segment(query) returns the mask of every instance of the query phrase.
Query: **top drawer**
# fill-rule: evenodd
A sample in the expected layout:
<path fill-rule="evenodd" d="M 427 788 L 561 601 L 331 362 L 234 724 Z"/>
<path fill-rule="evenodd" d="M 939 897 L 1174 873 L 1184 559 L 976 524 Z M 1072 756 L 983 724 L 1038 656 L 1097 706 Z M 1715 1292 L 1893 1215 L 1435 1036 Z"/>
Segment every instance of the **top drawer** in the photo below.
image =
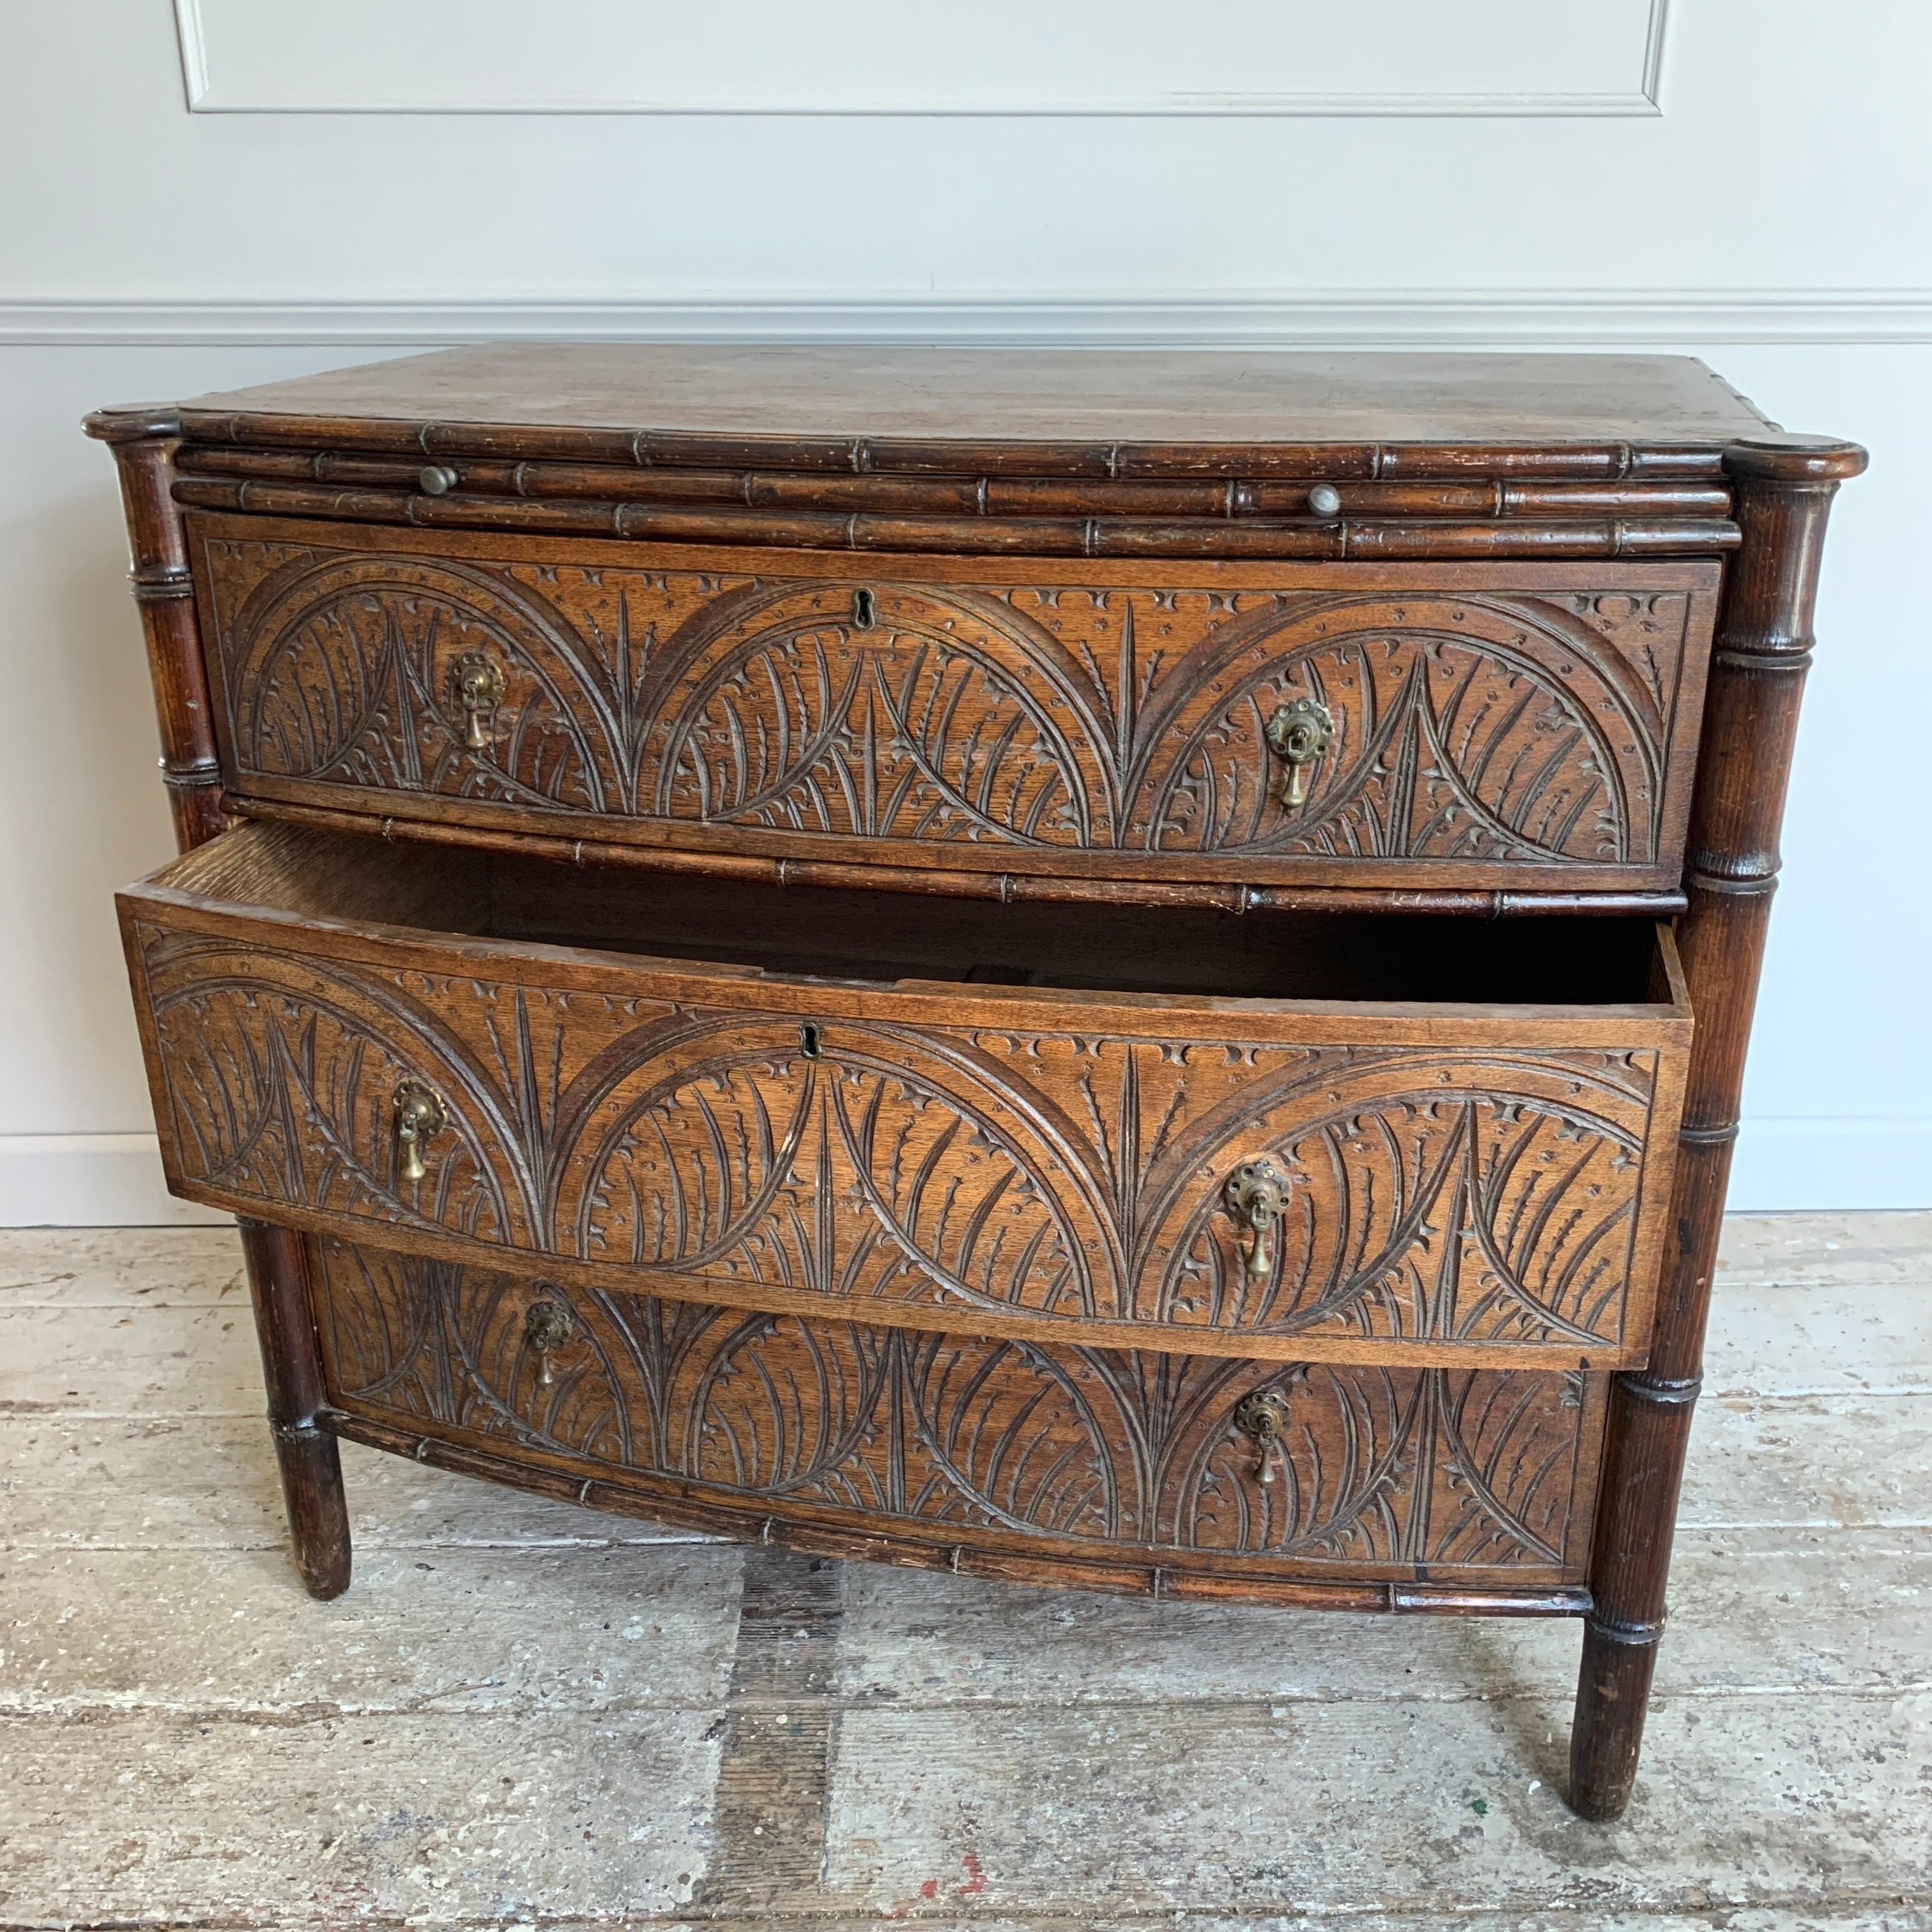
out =
<path fill-rule="evenodd" d="M 1715 561 L 1542 564 L 1292 564 L 866 556 L 391 530 L 198 514 L 190 526 L 227 783 L 243 796 L 626 843 L 1026 876 L 1310 886 L 1617 892 L 1676 890 L 1720 566 Z"/>

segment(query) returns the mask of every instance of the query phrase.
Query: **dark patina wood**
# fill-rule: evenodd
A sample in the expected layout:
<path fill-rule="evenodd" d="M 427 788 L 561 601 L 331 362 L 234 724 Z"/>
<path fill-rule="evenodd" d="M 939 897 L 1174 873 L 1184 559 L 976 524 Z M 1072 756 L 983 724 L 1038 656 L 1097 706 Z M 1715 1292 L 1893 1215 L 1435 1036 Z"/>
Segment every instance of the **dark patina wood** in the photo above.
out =
<path fill-rule="evenodd" d="M 108 443 L 116 460 L 128 528 L 132 590 L 141 616 L 161 742 L 160 764 L 179 848 L 184 850 L 225 829 L 219 760 L 182 515 L 170 497 L 173 454 L 178 442 L 178 418 L 173 410 L 152 408 L 102 410 L 87 418 L 88 433 Z"/>
<path fill-rule="evenodd" d="M 206 848 L 121 901 L 171 1184 L 193 1198 L 490 1265 L 509 1250 L 591 1283 L 796 1312 L 840 1301 L 932 1328 L 970 1316 L 996 1334 L 1063 1333 L 1282 1359 L 1475 1360 L 1593 1370 L 1642 1360 L 1690 1026 L 1667 932 L 1648 957 L 1636 933 L 1541 925 L 1530 940 L 1465 923 L 1346 928 L 1274 916 L 950 904 L 613 879 L 260 826 Z M 434 1093 L 440 1121 L 409 1179 L 392 1097 L 411 1082 Z M 1258 1251 L 1226 1190 L 1252 1162 L 1280 1183 Z"/>
<path fill-rule="evenodd" d="M 170 407 L 103 410 L 86 419 L 88 433 L 110 445 L 117 462 L 128 532 L 133 591 L 141 616 L 161 743 L 160 765 L 179 849 L 184 852 L 219 837 L 229 826 L 186 541 L 180 513 L 170 494 L 179 433 L 178 415 Z M 320 1598 L 335 1596 L 348 1586 L 350 1534 L 335 1441 L 315 1420 L 322 1390 L 300 1238 L 285 1228 L 244 1221 L 242 1241 L 264 1362 L 270 1419 L 296 1564 L 307 1588 Z"/>
<path fill-rule="evenodd" d="M 868 568 L 814 554 L 672 549 L 551 541 L 370 533 L 340 526 L 196 517 L 190 526 L 227 784 L 234 798 L 379 812 L 398 819 L 810 862 L 1217 885 L 1662 892 L 1677 888 L 1719 569 L 1716 565 L 1064 567 L 1048 578 L 929 559 Z M 1318 706 L 1325 736 L 1298 771 L 1269 740 L 1270 722 L 1293 705 Z"/>
<path fill-rule="evenodd" d="M 1678 1495 L 1702 1370 L 1703 1342 L 1732 1151 L 1738 1129 L 1744 1065 L 1779 861 L 1778 840 L 1803 685 L 1813 644 L 1812 620 L 1826 518 L 1838 484 L 1864 469 L 1865 452 L 1853 445 L 1793 438 L 1740 442 L 1728 453 L 1747 541 L 1731 578 L 1713 669 L 1688 859 L 1689 906 L 1679 932 L 1696 1022 L 1664 1273 L 1648 1367 L 1615 1378 L 1607 1441 L 1606 1490 L 1592 1574 L 1595 1603 L 1586 1627 L 1571 1758 L 1571 1802 L 1586 1817 L 1613 1819 L 1625 1809 L 1636 1772 L 1652 1677 L 1665 1616 L 1665 1589 Z"/>
<path fill-rule="evenodd" d="M 298 1567 L 318 1594 L 348 1578 L 335 1435 L 579 1502 L 825 1553 L 1082 1587 L 1360 1609 L 1584 1616 L 1571 1802 L 1591 1818 L 1623 1808 L 1640 1744 L 1828 504 L 1863 452 L 1782 432 L 1685 358 L 1042 353 L 538 346 L 465 350 L 90 420 L 120 460 L 184 861 L 124 898 L 123 916 L 171 1180 L 242 1214 Z"/>
<path fill-rule="evenodd" d="M 1312 1586 L 1357 1608 L 1455 1607 L 1461 1591 L 1529 1612 L 1571 1604 L 1584 1570 L 1600 1378 L 1343 1364 L 1284 1364 L 854 1324 L 598 1291 L 322 1240 L 319 1309 L 336 1427 L 386 1447 L 480 1456 L 557 1475 L 645 1510 L 810 1549 L 818 1535 L 922 1564 L 1054 1581 L 1057 1562 L 1082 1565 L 1084 1581 L 1134 1593 L 1279 1598 Z M 1263 1441 L 1244 1424 L 1252 1402 L 1280 1404 L 1280 1437 Z"/>
<path fill-rule="evenodd" d="M 268 1409 L 297 1566 L 310 1594 L 324 1600 L 340 1594 L 351 1580 L 351 1539 L 337 1442 L 319 1418 L 326 1402 L 323 1365 L 318 1347 L 304 1241 L 292 1229 L 243 1216 L 239 1223 L 260 1342 Z"/>
<path fill-rule="evenodd" d="M 1214 475 L 1400 480 L 1502 473 L 1536 480 L 1722 479 L 1724 448 L 1768 428 L 1760 413 L 1700 362 L 1679 357 L 972 350 L 878 345 L 786 348 L 614 344 L 470 346 L 198 398 L 181 411 L 188 439 L 202 443 L 692 466 L 744 464 L 854 472 L 971 472 L 1103 478 Z"/>

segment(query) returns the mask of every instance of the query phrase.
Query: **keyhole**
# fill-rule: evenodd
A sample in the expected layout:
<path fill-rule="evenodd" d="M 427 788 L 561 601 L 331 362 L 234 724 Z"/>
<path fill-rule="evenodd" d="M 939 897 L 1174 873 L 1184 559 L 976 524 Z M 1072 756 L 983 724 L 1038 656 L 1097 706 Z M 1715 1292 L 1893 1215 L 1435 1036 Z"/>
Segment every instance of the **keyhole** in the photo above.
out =
<path fill-rule="evenodd" d="M 873 592 L 866 587 L 855 590 L 853 598 L 853 620 L 855 628 L 868 631 L 875 625 L 877 616 L 875 601 Z"/>
<path fill-rule="evenodd" d="M 820 1056 L 820 1029 L 816 1024 L 807 1022 L 801 1024 L 800 1030 L 800 1050 L 807 1059 L 815 1059 Z"/>

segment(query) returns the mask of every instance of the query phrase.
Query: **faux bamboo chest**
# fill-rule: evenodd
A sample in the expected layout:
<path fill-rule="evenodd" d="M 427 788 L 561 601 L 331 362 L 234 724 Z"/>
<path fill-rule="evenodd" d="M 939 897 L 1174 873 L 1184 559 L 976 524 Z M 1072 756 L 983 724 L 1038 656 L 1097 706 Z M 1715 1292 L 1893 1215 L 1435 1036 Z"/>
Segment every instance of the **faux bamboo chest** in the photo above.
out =
<path fill-rule="evenodd" d="M 318 1596 L 350 1578 L 338 1437 L 596 1505 L 822 1552 L 1090 1588 L 1361 1610 L 1576 1616 L 1585 1629 L 1570 1799 L 1589 1816 L 1621 1810 L 1636 1769 L 1828 505 L 1863 452 L 1781 431 L 1687 360 L 626 347 L 464 350 L 88 421 L 118 460 L 182 858 L 122 896 L 122 926 L 170 1184 L 241 1216 L 298 1564 Z"/>

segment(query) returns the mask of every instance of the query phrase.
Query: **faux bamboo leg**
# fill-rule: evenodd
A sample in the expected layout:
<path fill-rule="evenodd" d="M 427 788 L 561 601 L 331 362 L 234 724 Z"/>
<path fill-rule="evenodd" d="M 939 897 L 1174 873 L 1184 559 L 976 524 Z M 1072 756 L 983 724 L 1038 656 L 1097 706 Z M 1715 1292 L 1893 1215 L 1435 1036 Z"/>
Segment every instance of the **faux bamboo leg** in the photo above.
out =
<path fill-rule="evenodd" d="M 178 847 L 184 851 L 226 829 L 221 808 L 220 771 L 182 519 L 170 494 L 178 429 L 171 410 L 137 409 L 99 411 L 86 419 L 88 433 L 110 444 L 118 470 L 130 547 L 133 591 L 141 614 L 161 740 L 160 770 L 170 797 Z"/>
<path fill-rule="evenodd" d="M 161 737 L 161 766 L 180 849 L 185 850 L 224 832 L 220 772 L 184 530 L 170 493 L 178 428 L 171 410 L 134 409 L 99 412 L 86 419 L 88 432 L 110 445 L 118 469 L 129 538 L 134 596 L 140 611 Z M 314 1420 L 323 1400 L 320 1368 L 310 1310 L 302 1237 L 260 1222 L 242 1222 L 242 1240 L 268 1393 L 268 1406 L 298 1568 L 311 1594 L 332 1598 L 347 1586 L 350 1562 L 349 1531 L 336 1443 Z"/>
<path fill-rule="evenodd" d="M 268 1407 L 296 1567 L 310 1594 L 324 1600 L 342 1594 L 351 1577 L 351 1542 L 337 1442 L 315 1419 L 324 1400 L 320 1355 L 314 1332 L 302 1238 L 287 1228 L 244 1220 L 240 1224 L 267 1385 Z"/>
<path fill-rule="evenodd" d="M 1802 686 L 1810 656 L 1817 568 L 1830 503 L 1839 482 L 1862 470 L 1865 452 L 1852 445 L 1780 436 L 1734 445 L 1726 454 L 1744 542 L 1733 568 L 1714 657 L 1694 805 L 1687 879 L 1688 903 L 1678 937 L 1696 1024 L 1672 1202 L 1673 1248 L 1666 1259 L 1648 1366 L 1613 1381 L 1592 1576 L 1594 1607 L 1586 1622 L 1572 1742 L 1570 1802 L 1586 1819 L 1611 1820 L 1622 1814 L 1632 1791 L 1665 1606 L 1666 1577 L 1692 1412 L 1700 1384 L 1703 1341 L 1748 1042 L 1778 862 L 1778 842 Z"/>

